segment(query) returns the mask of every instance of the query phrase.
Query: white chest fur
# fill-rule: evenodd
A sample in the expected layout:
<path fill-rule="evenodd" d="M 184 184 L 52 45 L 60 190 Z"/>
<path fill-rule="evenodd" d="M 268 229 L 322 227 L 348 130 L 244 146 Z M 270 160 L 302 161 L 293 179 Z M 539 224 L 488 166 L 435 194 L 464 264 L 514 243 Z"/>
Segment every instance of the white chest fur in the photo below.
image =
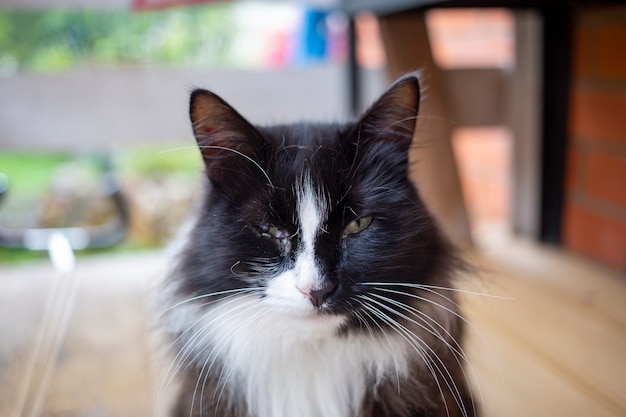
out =
<path fill-rule="evenodd" d="M 224 365 L 220 378 L 230 393 L 228 397 L 245 401 L 254 417 L 347 417 L 356 415 L 369 385 L 385 377 L 400 378 L 407 373 L 406 352 L 401 341 L 383 335 L 375 336 L 366 333 L 356 336 L 337 336 L 336 331 L 344 319 L 336 317 L 291 317 L 263 303 L 261 299 L 251 296 L 238 296 L 210 309 L 210 313 L 195 325 L 206 336 L 191 343 L 196 346 L 197 362 L 207 372 L 213 362 Z"/>

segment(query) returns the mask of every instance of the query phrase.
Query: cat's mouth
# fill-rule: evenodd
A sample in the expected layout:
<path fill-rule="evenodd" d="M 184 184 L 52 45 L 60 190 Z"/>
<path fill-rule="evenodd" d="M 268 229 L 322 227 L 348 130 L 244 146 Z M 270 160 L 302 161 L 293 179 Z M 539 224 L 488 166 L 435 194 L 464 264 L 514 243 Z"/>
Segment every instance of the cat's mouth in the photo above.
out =
<path fill-rule="evenodd" d="M 301 320 L 308 321 L 315 321 L 324 320 L 329 317 L 336 316 L 329 307 L 325 305 L 318 307 L 314 306 L 305 300 L 298 300 L 301 302 L 285 303 L 275 302 L 274 300 L 266 299 L 267 304 L 274 310 L 279 313 L 285 315 Z"/>
<path fill-rule="evenodd" d="M 327 300 L 320 305 L 315 305 L 309 298 L 302 295 L 290 298 L 277 297 L 267 294 L 264 300 L 265 304 L 281 316 L 289 318 L 301 323 L 319 324 L 323 325 L 330 322 L 337 323 L 346 321 L 345 315 L 337 314 L 332 308 L 332 304 Z"/>
<path fill-rule="evenodd" d="M 294 328 L 297 327 L 306 332 L 307 337 L 315 337 L 316 335 L 326 337 L 333 334 L 345 324 L 347 320 L 346 316 L 324 312 L 317 310 L 319 311 L 313 311 L 307 314 L 298 314 L 289 316 L 294 320 Z"/>

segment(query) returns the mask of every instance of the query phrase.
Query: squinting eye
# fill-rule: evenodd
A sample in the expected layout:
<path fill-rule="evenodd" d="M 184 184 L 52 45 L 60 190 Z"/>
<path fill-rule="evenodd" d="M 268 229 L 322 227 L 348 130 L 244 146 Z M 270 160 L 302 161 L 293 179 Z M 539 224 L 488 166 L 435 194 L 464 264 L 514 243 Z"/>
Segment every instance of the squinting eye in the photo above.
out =
<path fill-rule="evenodd" d="M 261 236 L 267 239 L 270 239 L 277 243 L 281 251 L 282 256 L 286 256 L 292 250 L 290 238 L 291 240 L 291 236 L 286 231 L 282 230 L 275 226 L 265 225 L 260 226 Z"/>
<path fill-rule="evenodd" d="M 368 227 L 371 223 L 373 219 L 371 216 L 366 216 L 352 221 L 347 225 L 344 231 L 345 235 L 351 234 L 358 233 L 362 231 Z"/>
<path fill-rule="evenodd" d="M 266 237 L 271 238 L 281 239 L 287 235 L 278 228 L 279 227 L 273 226 L 263 225 L 262 227 L 261 225 L 262 236 Z"/>

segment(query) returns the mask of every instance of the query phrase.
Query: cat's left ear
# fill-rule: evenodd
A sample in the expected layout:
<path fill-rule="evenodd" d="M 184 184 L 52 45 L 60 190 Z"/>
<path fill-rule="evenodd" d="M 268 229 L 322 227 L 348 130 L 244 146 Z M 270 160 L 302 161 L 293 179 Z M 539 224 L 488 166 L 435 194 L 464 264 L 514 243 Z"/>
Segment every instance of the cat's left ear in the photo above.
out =
<path fill-rule="evenodd" d="M 415 130 L 420 101 L 420 85 L 417 73 L 411 73 L 399 79 L 365 112 L 358 123 L 359 137 L 367 142 L 391 142 L 397 144 L 404 150 L 408 150 L 411 144 Z"/>

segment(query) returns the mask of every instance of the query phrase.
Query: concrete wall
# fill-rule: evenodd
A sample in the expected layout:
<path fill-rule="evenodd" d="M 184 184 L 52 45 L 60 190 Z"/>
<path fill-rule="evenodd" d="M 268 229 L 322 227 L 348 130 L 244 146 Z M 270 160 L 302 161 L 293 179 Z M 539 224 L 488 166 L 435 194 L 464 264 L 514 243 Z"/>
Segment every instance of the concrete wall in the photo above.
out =
<path fill-rule="evenodd" d="M 254 72 L 146 69 L 117 69 L 113 70 L 89 69 L 55 75 L 20 74 L 9 78 L 0 78 L 0 148 L 94 150 L 134 144 L 166 142 L 170 144 L 174 141 L 192 138 L 188 118 L 188 95 L 196 86 L 214 91 L 236 108 L 251 121 L 264 124 L 302 120 L 343 120 L 348 116 L 346 71 L 342 65 L 330 65 L 280 71 Z"/>

